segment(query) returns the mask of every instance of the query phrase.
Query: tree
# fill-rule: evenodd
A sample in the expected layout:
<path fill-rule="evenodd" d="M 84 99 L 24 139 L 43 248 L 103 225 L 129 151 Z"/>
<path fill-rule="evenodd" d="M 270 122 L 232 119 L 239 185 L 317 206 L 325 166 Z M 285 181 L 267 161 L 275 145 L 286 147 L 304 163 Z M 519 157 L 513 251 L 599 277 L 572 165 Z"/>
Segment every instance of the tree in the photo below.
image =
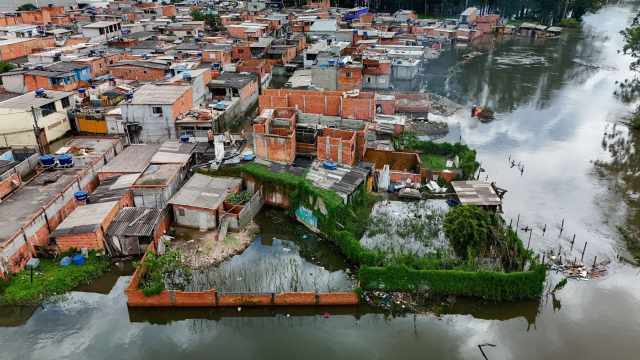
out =
<path fill-rule="evenodd" d="M 30 11 L 39 9 L 33 4 L 29 3 L 21 5 L 17 9 L 17 11 Z"/>
<path fill-rule="evenodd" d="M 191 16 L 193 20 L 198 21 L 204 21 L 207 26 L 213 31 L 220 31 L 224 30 L 219 17 L 217 14 L 205 13 L 200 10 L 195 9 L 191 12 Z"/>
<path fill-rule="evenodd" d="M 620 99 L 626 102 L 632 102 L 638 99 L 640 92 L 640 81 L 637 75 L 640 73 L 640 14 L 638 14 L 630 26 L 621 32 L 625 40 L 625 44 L 622 50 L 623 53 L 632 57 L 633 61 L 629 64 L 629 69 L 636 74 L 632 79 L 628 79 L 619 84 L 619 89 L 615 93 Z M 637 108 L 630 124 L 634 128 L 640 128 L 640 107 Z"/>
<path fill-rule="evenodd" d="M 15 67 L 15 65 L 11 63 L 2 61 L 0 61 L 0 73 L 4 73 L 13 70 Z"/>
<path fill-rule="evenodd" d="M 456 254 L 463 259 L 467 259 L 471 256 L 475 256 L 483 254 L 489 249 L 491 242 L 491 221 L 490 216 L 487 211 L 475 206 L 464 205 L 456 207 L 449 211 L 445 217 L 444 222 L 444 230 L 445 234 Z"/>

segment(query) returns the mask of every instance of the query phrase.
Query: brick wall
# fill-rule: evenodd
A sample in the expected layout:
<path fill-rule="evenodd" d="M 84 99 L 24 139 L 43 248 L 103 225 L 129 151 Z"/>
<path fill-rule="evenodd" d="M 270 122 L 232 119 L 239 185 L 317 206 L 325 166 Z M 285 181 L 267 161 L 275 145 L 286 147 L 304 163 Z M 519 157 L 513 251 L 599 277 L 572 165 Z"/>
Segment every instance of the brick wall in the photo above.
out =
<path fill-rule="evenodd" d="M 172 116 L 175 122 L 177 116 L 189 110 L 193 107 L 193 91 L 190 87 L 172 106 Z"/>
<path fill-rule="evenodd" d="M 20 177 L 17 173 L 13 173 L 4 179 L 0 181 L 0 200 L 12 192 L 19 187 L 23 183 Z"/>
<path fill-rule="evenodd" d="M 109 67 L 109 73 L 114 77 L 119 78 L 125 80 L 129 80 L 150 81 L 163 80 L 165 77 L 165 70 L 134 66 L 119 66 L 115 67 Z"/>
<path fill-rule="evenodd" d="M 296 108 L 304 113 L 309 113 L 333 116 L 340 116 L 344 118 L 372 121 L 375 117 L 375 98 L 373 93 L 369 92 L 360 92 L 358 96 L 346 96 L 343 91 L 325 91 L 303 90 L 277 89 L 264 89 L 259 98 L 259 107 L 261 112 L 266 108 L 289 107 Z"/>
<path fill-rule="evenodd" d="M 356 136 L 354 131 L 327 128 L 322 130 L 322 134 L 317 139 L 317 158 L 320 160 L 330 160 L 344 165 L 353 166 L 358 159 L 356 157 Z"/>
<path fill-rule="evenodd" d="M 24 41 L 17 43 L 9 44 L 0 46 L 0 60 L 4 61 L 13 60 L 18 58 L 27 56 L 35 52 L 35 50 L 40 50 L 46 48 L 50 48 L 55 46 L 55 43 L 53 37 L 48 37 L 46 38 L 34 38 Z"/>

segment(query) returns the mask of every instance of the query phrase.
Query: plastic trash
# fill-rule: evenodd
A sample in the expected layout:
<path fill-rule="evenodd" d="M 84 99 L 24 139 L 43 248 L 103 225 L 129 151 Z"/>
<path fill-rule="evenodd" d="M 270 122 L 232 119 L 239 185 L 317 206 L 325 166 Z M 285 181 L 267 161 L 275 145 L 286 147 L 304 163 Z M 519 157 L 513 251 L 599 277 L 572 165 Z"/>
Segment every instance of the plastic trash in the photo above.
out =
<path fill-rule="evenodd" d="M 86 263 L 86 259 L 80 254 L 76 254 L 71 258 L 73 265 L 80 266 L 85 264 Z"/>
<path fill-rule="evenodd" d="M 62 258 L 59 263 L 60 265 L 60 266 L 64 267 L 68 266 L 72 263 L 72 259 L 68 256 L 66 256 Z"/>

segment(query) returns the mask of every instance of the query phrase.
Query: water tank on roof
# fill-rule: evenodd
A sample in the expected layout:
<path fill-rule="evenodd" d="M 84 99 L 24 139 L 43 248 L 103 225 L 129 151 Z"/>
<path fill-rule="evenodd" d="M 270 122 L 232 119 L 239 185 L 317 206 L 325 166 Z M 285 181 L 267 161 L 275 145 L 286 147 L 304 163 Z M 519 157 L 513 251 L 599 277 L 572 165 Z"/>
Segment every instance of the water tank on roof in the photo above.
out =
<path fill-rule="evenodd" d="M 44 88 L 37 88 L 39 89 L 35 90 L 35 95 L 38 97 L 43 97 L 46 93 Z"/>
<path fill-rule="evenodd" d="M 57 161 L 60 167 L 69 167 L 73 166 L 73 158 L 71 155 L 67 154 L 62 154 L 57 157 Z"/>
<path fill-rule="evenodd" d="M 86 201 L 88 198 L 88 193 L 84 191 L 78 191 L 74 193 L 74 195 L 75 199 L 80 202 L 86 202 Z"/>
<path fill-rule="evenodd" d="M 183 135 L 181 136 L 180 137 L 180 142 L 183 143 L 189 143 L 190 138 L 189 135 Z"/>
<path fill-rule="evenodd" d="M 80 94 L 84 94 L 86 91 L 86 89 L 82 87 L 78 88 L 79 95 Z"/>
<path fill-rule="evenodd" d="M 187 81 L 191 81 L 192 78 L 190 72 L 186 71 L 182 73 L 182 76 L 183 80 Z"/>
<path fill-rule="evenodd" d="M 55 159 L 53 156 L 49 155 L 44 155 L 40 157 L 40 162 L 43 167 L 51 167 L 55 165 Z"/>
<path fill-rule="evenodd" d="M 322 165 L 323 165 L 324 168 L 330 170 L 335 170 L 337 169 L 337 165 L 336 162 L 328 160 L 325 160 Z"/>

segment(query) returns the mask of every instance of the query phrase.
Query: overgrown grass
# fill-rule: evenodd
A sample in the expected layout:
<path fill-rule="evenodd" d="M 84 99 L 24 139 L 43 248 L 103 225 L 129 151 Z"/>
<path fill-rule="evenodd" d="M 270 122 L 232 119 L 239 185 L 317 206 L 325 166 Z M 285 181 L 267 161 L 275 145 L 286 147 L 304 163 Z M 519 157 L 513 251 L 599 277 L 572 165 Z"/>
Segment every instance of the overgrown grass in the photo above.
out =
<path fill-rule="evenodd" d="M 421 157 L 422 165 L 433 171 L 440 171 L 445 169 L 447 160 L 445 156 L 434 154 L 421 154 L 420 159 Z"/>
<path fill-rule="evenodd" d="M 60 266 L 57 259 L 41 259 L 39 268 L 33 271 L 33 282 L 30 281 L 30 270 L 26 269 L 12 276 L 9 282 L 0 287 L 0 303 L 8 305 L 35 305 L 52 296 L 59 295 L 74 289 L 79 285 L 88 283 L 92 280 L 100 276 L 110 268 L 110 261 L 104 257 L 98 257 L 93 251 L 89 256 L 85 264 L 80 266 L 72 265 L 64 267 Z"/>

